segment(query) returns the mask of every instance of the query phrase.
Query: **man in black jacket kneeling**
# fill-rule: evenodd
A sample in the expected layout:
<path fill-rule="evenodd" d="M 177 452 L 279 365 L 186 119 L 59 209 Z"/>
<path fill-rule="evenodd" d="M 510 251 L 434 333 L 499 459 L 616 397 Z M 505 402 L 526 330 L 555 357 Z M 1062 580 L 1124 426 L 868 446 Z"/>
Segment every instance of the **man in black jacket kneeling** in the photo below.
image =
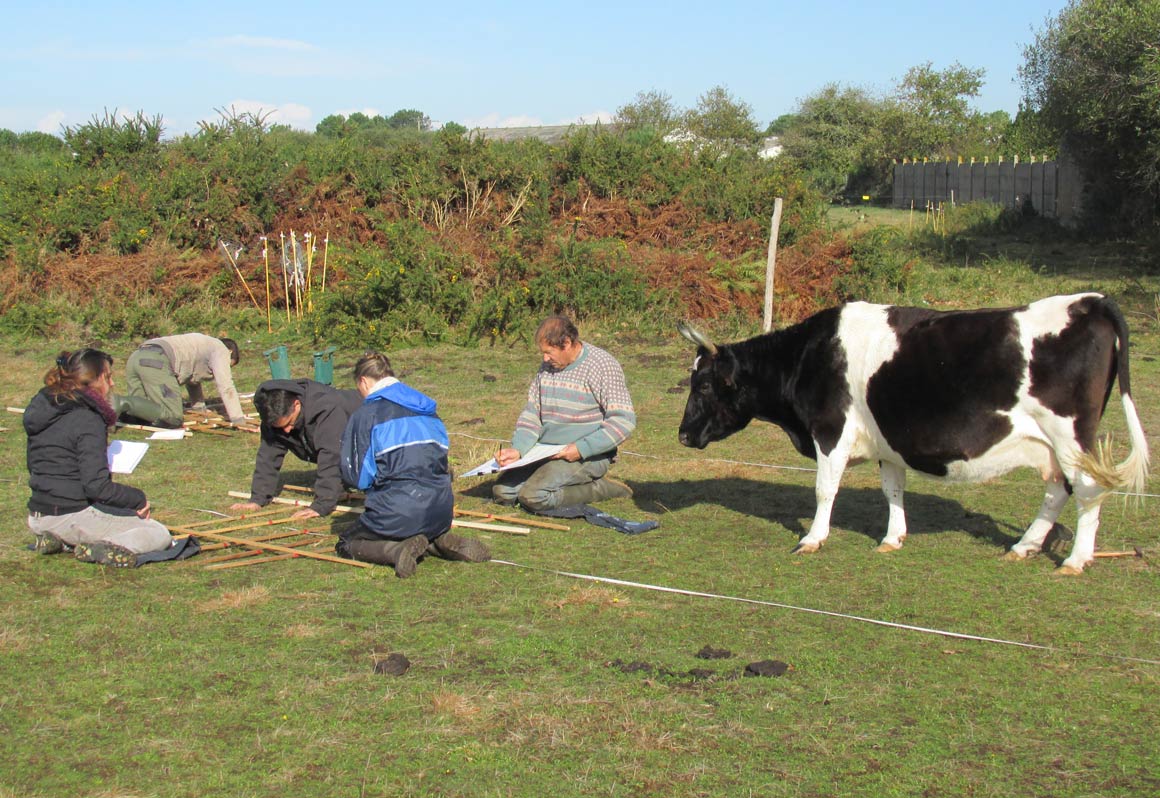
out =
<path fill-rule="evenodd" d="M 293 514 L 296 519 L 329 515 L 334 509 L 343 490 L 340 470 L 341 440 L 350 416 L 364 401 L 358 390 L 342 390 L 308 379 L 278 379 L 262 383 L 255 393 L 253 401 L 261 419 L 261 441 L 256 458 L 249 501 L 233 504 L 230 510 L 251 511 L 268 504 L 278 492 L 280 470 L 287 451 L 294 453 L 302 461 L 318 464 L 312 504 Z"/>

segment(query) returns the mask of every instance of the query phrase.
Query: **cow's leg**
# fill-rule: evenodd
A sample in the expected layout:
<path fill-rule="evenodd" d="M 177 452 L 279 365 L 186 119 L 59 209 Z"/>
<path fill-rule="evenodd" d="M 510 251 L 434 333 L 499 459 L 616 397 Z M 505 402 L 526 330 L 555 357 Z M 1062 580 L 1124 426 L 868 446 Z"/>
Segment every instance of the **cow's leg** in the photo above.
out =
<path fill-rule="evenodd" d="M 907 534 L 907 530 L 904 506 L 904 495 L 906 478 L 905 467 L 891 462 L 880 461 L 880 473 L 882 490 L 888 502 L 889 508 L 888 526 L 886 536 L 876 550 L 885 553 L 900 549 Z"/>
<path fill-rule="evenodd" d="M 1069 496 L 1067 486 L 1060 475 L 1047 481 L 1045 497 L 1038 513 L 1021 538 L 1011 549 L 1006 556 L 1007 559 L 1020 560 L 1030 555 L 1040 552 L 1046 537 L 1057 520 Z"/>
<path fill-rule="evenodd" d="M 826 455 L 822 455 L 819 448 L 817 474 L 815 490 L 816 511 L 808 533 L 794 549 L 795 553 L 815 553 L 825 541 L 829 533 L 830 519 L 835 498 L 839 488 L 841 478 L 848 460 L 848 453 L 845 447 L 839 446 Z"/>
<path fill-rule="evenodd" d="M 1094 550 L 1101 505 L 1107 494 L 1106 490 L 1087 474 L 1081 473 L 1073 486 L 1078 509 L 1078 515 L 1075 539 L 1071 552 L 1058 569 L 1058 573 L 1066 575 L 1079 575 L 1094 559 Z"/>

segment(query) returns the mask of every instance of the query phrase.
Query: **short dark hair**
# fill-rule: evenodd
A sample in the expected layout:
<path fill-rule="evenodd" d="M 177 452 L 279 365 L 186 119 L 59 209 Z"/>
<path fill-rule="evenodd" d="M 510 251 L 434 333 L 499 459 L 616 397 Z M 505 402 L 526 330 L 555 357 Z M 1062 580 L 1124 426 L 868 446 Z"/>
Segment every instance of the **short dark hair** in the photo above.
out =
<path fill-rule="evenodd" d="M 273 388 L 275 389 L 259 389 L 253 399 L 254 405 L 263 423 L 270 424 L 291 414 L 295 400 L 301 401 L 300 394 L 284 389 Z"/>
<path fill-rule="evenodd" d="M 227 337 L 218 338 L 226 347 L 230 352 L 231 356 L 231 365 L 236 365 L 240 360 L 240 350 L 235 340 Z"/>
<path fill-rule="evenodd" d="M 363 377 L 368 377 L 377 382 L 387 377 L 393 377 L 394 373 L 389 360 L 386 355 L 375 352 L 368 352 L 357 361 L 354 368 L 354 378 L 356 382 Z"/>
<path fill-rule="evenodd" d="M 574 343 L 579 342 L 579 332 L 575 325 L 568 317 L 559 314 L 549 316 L 542 321 L 534 336 L 537 344 L 543 343 L 556 348 L 561 348 L 565 346 L 566 341 L 570 340 Z"/>

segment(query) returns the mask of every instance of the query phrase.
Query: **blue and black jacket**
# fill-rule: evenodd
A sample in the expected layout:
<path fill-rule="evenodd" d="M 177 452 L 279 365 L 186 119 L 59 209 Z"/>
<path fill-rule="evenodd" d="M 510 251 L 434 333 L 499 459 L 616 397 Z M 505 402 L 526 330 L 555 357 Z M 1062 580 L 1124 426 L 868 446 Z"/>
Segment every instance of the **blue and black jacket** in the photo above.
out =
<path fill-rule="evenodd" d="M 360 523 L 349 533 L 354 537 L 372 536 L 400 541 L 421 533 L 433 541 L 451 527 L 454 501 L 448 462 L 449 438 L 445 426 L 436 414 L 436 401 L 399 381 L 394 381 L 367 396 L 362 406 L 351 415 L 342 439 L 340 468 L 344 482 L 365 492 L 365 510 Z"/>

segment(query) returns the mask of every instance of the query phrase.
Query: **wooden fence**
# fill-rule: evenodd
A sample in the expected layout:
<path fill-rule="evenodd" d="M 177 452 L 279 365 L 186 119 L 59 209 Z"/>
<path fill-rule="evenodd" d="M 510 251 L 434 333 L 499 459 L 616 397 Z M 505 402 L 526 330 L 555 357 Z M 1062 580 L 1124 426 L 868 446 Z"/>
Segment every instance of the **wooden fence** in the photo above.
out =
<path fill-rule="evenodd" d="M 1079 211 L 1082 183 L 1080 172 L 1074 165 L 1055 161 L 1024 162 L 1013 160 L 987 163 L 927 162 L 905 162 L 896 164 L 893 173 L 893 207 L 923 209 L 930 203 L 965 203 L 977 201 L 989 201 L 1013 208 L 1022 208 L 1028 201 L 1035 211 L 1045 216 L 1067 222 L 1074 220 Z"/>

